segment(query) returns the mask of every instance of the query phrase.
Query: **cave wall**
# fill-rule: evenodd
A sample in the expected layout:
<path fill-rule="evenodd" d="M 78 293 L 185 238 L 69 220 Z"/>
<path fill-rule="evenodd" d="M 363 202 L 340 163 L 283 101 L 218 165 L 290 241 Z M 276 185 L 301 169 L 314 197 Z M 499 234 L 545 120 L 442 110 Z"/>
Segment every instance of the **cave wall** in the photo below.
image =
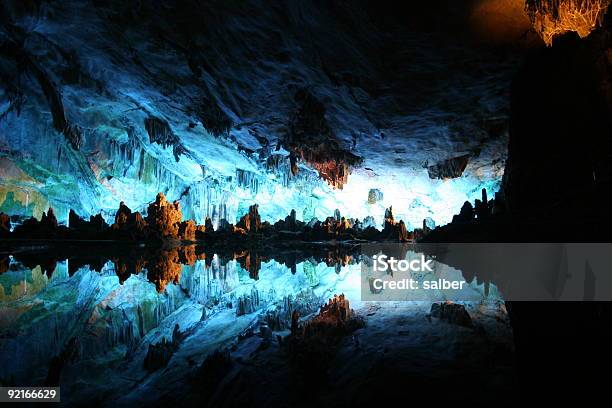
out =
<path fill-rule="evenodd" d="M 529 56 L 512 84 L 509 153 L 503 181 L 503 191 L 508 209 L 516 213 L 559 217 L 564 214 L 569 218 L 599 215 L 608 219 L 607 212 L 603 208 L 608 199 L 612 177 L 612 57 L 611 17 L 609 12 L 604 26 L 594 31 L 588 38 L 581 40 L 575 32 L 555 38 L 552 47 L 541 49 Z"/>

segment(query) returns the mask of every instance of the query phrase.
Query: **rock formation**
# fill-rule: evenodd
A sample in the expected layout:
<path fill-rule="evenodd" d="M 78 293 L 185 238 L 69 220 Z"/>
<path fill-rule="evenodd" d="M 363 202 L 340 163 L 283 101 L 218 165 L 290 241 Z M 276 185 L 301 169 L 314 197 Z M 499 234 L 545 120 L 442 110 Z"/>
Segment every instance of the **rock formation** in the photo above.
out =
<path fill-rule="evenodd" d="M 409 242 L 412 238 L 406 228 L 405 224 L 402 219 L 398 222 L 395 221 L 393 216 L 392 207 L 389 207 L 385 212 L 384 229 L 383 227 L 382 236 L 390 240 L 396 240 L 400 242 Z"/>
<path fill-rule="evenodd" d="M 196 241 L 196 226 L 195 221 L 189 220 L 187 221 L 182 221 L 179 225 L 178 236 L 181 240 L 186 241 L 190 241 L 192 242 Z"/>
<path fill-rule="evenodd" d="M 368 193 L 368 203 L 371 204 L 375 204 L 383 200 L 383 194 L 380 190 L 376 189 L 370 189 Z"/>
<path fill-rule="evenodd" d="M 258 289 L 253 288 L 250 294 L 246 294 L 239 297 L 237 301 L 236 308 L 236 316 L 239 316 L 252 313 L 260 308 L 261 301 Z"/>
<path fill-rule="evenodd" d="M 474 209 L 472 205 L 469 201 L 465 201 L 458 215 L 453 216 L 453 223 L 458 222 L 468 222 L 474 219 Z"/>
<path fill-rule="evenodd" d="M 164 291 L 168 283 L 178 283 L 181 275 L 181 266 L 179 258 L 179 252 L 178 247 L 170 250 L 161 250 L 150 259 L 147 264 L 147 276 L 149 280 L 153 282 L 160 293 Z"/>
<path fill-rule="evenodd" d="M 318 172 L 319 176 L 335 188 L 341 189 L 348 180 L 351 167 L 361 162 L 361 158 L 341 146 L 340 140 L 336 137 L 325 116 L 326 106 L 309 89 L 299 89 L 295 94 L 294 98 L 297 105 L 290 118 L 289 131 L 289 137 L 287 141 L 287 148 L 291 153 L 291 167 L 293 175 L 297 175 L 298 169 L 297 163 L 298 159 L 303 160 Z"/>
<path fill-rule="evenodd" d="M 244 230 L 249 233 L 257 233 L 261 226 L 261 220 L 258 211 L 258 205 L 254 204 L 249 207 L 249 212 L 242 217 L 236 226 Z"/>
<path fill-rule="evenodd" d="M 441 303 L 436 303 L 432 304 L 430 312 L 431 316 L 448 322 L 454 324 L 466 327 L 472 327 L 472 320 L 469 314 L 463 305 L 461 304 L 449 302 L 443 302 Z"/>
<path fill-rule="evenodd" d="M 362 221 L 342 216 L 338 210 L 321 222 L 314 217 L 307 223 L 298 220 L 296 211 L 292 210 L 288 216 L 272 225 L 268 222 L 261 222 L 257 204 L 249 206 L 249 212 L 242 217 L 235 226 L 223 218 L 219 220 L 219 226 L 215 232 L 211 219 L 207 217 L 204 225 L 197 225 L 191 220 L 183 220 L 179 202 L 169 203 L 163 193 L 159 193 L 154 202 L 149 205 L 146 219 L 138 212 L 133 212 L 122 201 L 115 215 L 115 222 L 109 228 L 101 214 L 91 216 L 89 221 L 85 221 L 72 210 L 69 213 L 69 227 L 58 225 L 52 209 L 43 214 L 41 221 L 32 218 L 17 227 L 13 233 L 4 230 L 5 238 L 91 240 L 144 241 L 161 243 L 182 241 L 218 243 L 225 242 L 234 247 L 239 246 L 241 241 L 254 242 L 258 240 L 285 241 L 371 240 L 405 242 L 414 241 L 415 235 L 408 230 L 403 220 L 395 221 L 391 207 L 386 210 L 383 232 L 375 229 L 375 220 L 371 217 L 367 217 Z M 247 263 L 247 268 L 255 277 L 261 261 L 258 257 L 242 259 Z"/>
<path fill-rule="evenodd" d="M 58 222 L 56 216 L 55 216 L 53 208 L 49 208 L 47 213 L 43 212 L 42 215 L 40 222 L 40 228 L 52 231 L 58 228 Z"/>
<path fill-rule="evenodd" d="M 465 170 L 469 162 L 471 155 L 467 154 L 468 155 L 464 155 L 448 159 L 427 167 L 429 178 L 434 179 L 443 179 L 456 178 L 461 176 Z"/>
<path fill-rule="evenodd" d="M 157 194 L 155 202 L 149 205 L 146 219 L 150 229 L 157 236 L 163 239 L 179 238 L 179 228 L 182 221 L 182 215 L 179 202 L 170 203 L 167 201 L 165 195 L 161 192 Z"/>
<path fill-rule="evenodd" d="M 168 340 L 164 337 L 158 344 L 149 344 L 148 352 L 145 357 L 143 365 L 146 370 L 151 372 L 167 366 L 168 363 L 184 338 L 185 334 L 181 332 L 178 324 L 176 324 L 173 331 L 171 340 Z"/>
<path fill-rule="evenodd" d="M 128 221 L 131 215 L 131 209 L 127 207 L 123 201 L 121 201 L 118 209 L 115 216 L 115 225 L 120 228 L 128 223 Z"/>

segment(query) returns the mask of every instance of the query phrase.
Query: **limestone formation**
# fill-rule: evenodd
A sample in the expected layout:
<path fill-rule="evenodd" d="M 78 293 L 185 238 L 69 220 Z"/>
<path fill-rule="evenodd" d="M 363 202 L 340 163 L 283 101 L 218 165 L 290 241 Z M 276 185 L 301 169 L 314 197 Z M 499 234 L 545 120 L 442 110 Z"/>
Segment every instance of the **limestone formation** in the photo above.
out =
<path fill-rule="evenodd" d="M 364 323 L 362 319 L 354 313 L 347 298 L 343 294 L 335 295 L 328 302 L 321 307 L 318 314 L 312 319 L 300 327 L 299 322 L 300 314 L 296 311 L 293 312 L 292 317 L 291 332 L 298 344 L 304 341 L 308 343 L 312 341 L 316 343 L 323 342 L 323 344 L 336 340 L 344 335 L 362 327 Z"/>
<path fill-rule="evenodd" d="M 214 232 L 214 229 L 211 218 L 207 217 L 206 216 L 205 223 L 205 230 L 201 232 Z"/>
<path fill-rule="evenodd" d="M 47 229 L 52 230 L 56 229 L 58 226 L 58 222 L 56 216 L 55 216 L 53 208 L 49 208 L 47 213 L 43 212 L 42 215 L 40 222 L 40 226 L 43 228 Z"/>
<path fill-rule="evenodd" d="M 69 231 L 76 239 L 101 239 L 106 238 L 106 233 L 109 227 L 108 226 L 100 214 L 90 217 L 89 221 L 83 219 L 71 209 L 69 212 L 69 218 L 68 223 L 69 227 Z"/>
<path fill-rule="evenodd" d="M 261 220 L 260 216 L 258 212 L 258 205 L 254 204 L 249 207 L 249 212 L 242 217 L 238 223 L 237 227 L 242 229 L 248 233 L 256 233 L 260 230 L 261 226 Z"/>
<path fill-rule="evenodd" d="M 370 216 L 366 217 L 363 222 L 357 219 L 343 217 L 338 210 L 321 222 L 314 217 L 307 223 L 297 220 L 296 211 L 292 210 L 288 216 L 272 225 L 268 222 L 261 222 L 257 204 L 250 206 L 248 213 L 243 216 L 235 226 L 222 217 L 219 221 L 219 226 L 215 232 L 211 218 L 206 217 L 204 225 L 196 225 L 192 219 L 183 221 L 179 202 L 169 203 L 163 193 L 159 193 L 154 202 L 149 205 L 146 219 L 138 212 L 132 212 L 122 201 L 115 215 L 115 221 L 110 229 L 101 214 L 90 217 L 89 221 L 85 221 L 72 210 L 69 213 L 69 227 L 59 225 L 51 208 L 40 221 L 33 218 L 27 220 L 12 233 L 5 226 L 3 234 L 9 238 L 91 240 L 144 241 L 156 242 L 158 244 L 182 241 L 205 241 L 219 244 L 223 242 L 235 246 L 242 242 L 254 242 L 258 240 L 285 241 L 369 240 L 409 242 L 422 235 L 420 230 L 416 235 L 408 230 L 403 220 L 395 221 L 391 206 L 385 212 L 384 228 L 382 232 L 376 229 L 374 219 Z M 255 279 L 262 259 L 257 256 L 238 259 Z"/>
<path fill-rule="evenodd" d="M 178 283 L 180 278 L 181 270 L 181 265 L 179 262 L 179 258 L 178 249 L 173 249 L 168 251 L 161 250 L 148 262 L 147 267 L 148 274 L 147 275 L 148 279 L 156 285 L 158 292 L 163 293 L 168 283 Z"/>
<path fill-rule="evenodd" d="M 392 210 L 392 206 L 385 210 L 384 221 L 384 227 L 388 226 L 387 225 L 387 224 L 392 225 L 396 224 L 395 223 Z"/>
<path fill-rule="evenodd" d="M 439 162 L 434 165 L 427 167 L 429 177 L 432 179 L 445 179 L 456 178 L 461 176 L 465 170 L 472 155 L 468 154 L 456 157 L 455 157 Z"/>
<path fill-rule="evenodd" d="M 398 222 L 395 221 L 393 216 L 392 207 L 389 207 L 385 212 L 384 228 L 383 229 L 382 234 L 385 239 L 396 240 L 402 242 L 407 242 L 411 240 L 411 237 L 407 230 L 405 223 L 401 220 Z"/>
<path fill-rule="evenodd" d="M 163 239 L 174 238 L 179 238 L 179 227 L 182 220 L 182 215 L 180 205 L 177 201 L 173 203 L 168 202 L 164 194 L 160 192 L 157 195 L 155 202 L 149 205 L 148 209 L 147 222 L 153 234 Z"/>
<path fill-rule="evenodd" d="M 236 316 L 239 316 L 252 313 L 259 309 L 261 302 L 259 293 L 257 289 L 253 288 L 250 294 L 246 294 L 239 297 L 237 301 L 236 310 Z"/>
<path fill-rule="evenodd" d="M 196 225 L 194 221 L 188 220 L 189 221 L 184 221 L 179 224 L 179 228 L 178 235 L 181 240 L 186 241 L 196 241 Z"/>
<path fill-rule="evenodd" d="M 118 211 L 116 212 L 115 219 L 115 223 L 118 227 L 122 227 L 123 225 L 127 224 L 131 214 L 131 209 L 125 205 L 126 204 L 122 201 L 121 200 Z"/>

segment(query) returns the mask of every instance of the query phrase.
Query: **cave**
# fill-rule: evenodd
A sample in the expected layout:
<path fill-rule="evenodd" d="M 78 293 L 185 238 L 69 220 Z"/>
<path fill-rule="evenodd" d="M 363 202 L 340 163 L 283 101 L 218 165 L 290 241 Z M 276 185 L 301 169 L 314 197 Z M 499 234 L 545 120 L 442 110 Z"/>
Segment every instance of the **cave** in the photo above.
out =
<path fill-rule="evenodd" d="M 609 381 L 604 372 L 612 362 L 611 190 L 612 186 L 612 13 L 609 0 L 436 0 L 400 3 L 387 0 L 270 1 L 254 0 L 4 0 L 0 5 L 0 402 L 54 402 L 68 406 L 167 406 L 254 407 L 373 406 L 396 401 L 484 406 L 605 400 Z"/>

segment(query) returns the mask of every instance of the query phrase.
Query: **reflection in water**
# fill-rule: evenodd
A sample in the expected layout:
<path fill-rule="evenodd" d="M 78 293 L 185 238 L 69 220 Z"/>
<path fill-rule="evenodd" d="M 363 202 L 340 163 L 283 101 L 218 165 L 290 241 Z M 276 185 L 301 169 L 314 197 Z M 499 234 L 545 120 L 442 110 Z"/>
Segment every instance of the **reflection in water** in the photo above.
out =
<path fill-rule="evenodd" d="M 163 292 L 169 283 L 178 284 L 184 266 L 194 266 L 197 261 L 203 261 L 206 269 L 212 269 L 215 274 L 219 269 L 224 270 L 228 263 L 233 262 L 249 273 L 251 279 L 257 280 L 262 264 L 273 260 L 285 266 L 295 275 L 297 265 L 307 261 L 306 273 L 312 275 L 312 264 L 324 263 L 339 272 L 341 267 L 358 262 L 360 258 L 358 246 L 326 246 L 310 245 L 302 250 L 276 248 L 272 249 L 247 249 L 207 252 L 203 246 L 192 245 L 167 247 L 110 244 L 106 245 L 88 246 L 93 244 L 78 243 L 72 246 L 64 244 L 60 246 L 27 246 L 11 249 L 10 254 L 0 255 L 1 264 L 6 266 L 3 271 L 22 268 L 31 269 L 40 268 L 50 279 L 59 263 L 65 262 L 69 276 L 86 266 L 95 271 L 102 271 L 108 262 L 112 262 L 120 283 L 124 282 L 132 275 L 140 275 L 145 269 L 148 280 L 154 284 L 159 292 Z"/>
<path fill-rule="evenodd" d="M 3 271 L 0 275 L 0 372 L 0 384 L 44 384 L 60 377 L 63 384 L 87 383 L 93 389 L 106 386 L 108 375 L 112 375 L 116 386 L 133 387 L 132 379 L 164 366 L 178 349 L 178 342 L 195 344 L 198 356 L 204 356 L 238 338 L 247 337 L 263 327 L 271 333 L 290 329 L 294 315 L 307 320 L 318 312 L 321 305 L 336 294 L 344 293 L 354 307 L 360 307 L 360 282 L 361 262 L 369 262 L 358 246 L 331 246 L 310 244 L 305 248 L 263 248 L 209 252 L 202 246 L 160 247 L 101 244 L 25 246 L 0 252 Z M 70 359 L 64 364 L 62 356 L 70 354 Z M 483 287 L 472 286 L 483 294 Z"/>

